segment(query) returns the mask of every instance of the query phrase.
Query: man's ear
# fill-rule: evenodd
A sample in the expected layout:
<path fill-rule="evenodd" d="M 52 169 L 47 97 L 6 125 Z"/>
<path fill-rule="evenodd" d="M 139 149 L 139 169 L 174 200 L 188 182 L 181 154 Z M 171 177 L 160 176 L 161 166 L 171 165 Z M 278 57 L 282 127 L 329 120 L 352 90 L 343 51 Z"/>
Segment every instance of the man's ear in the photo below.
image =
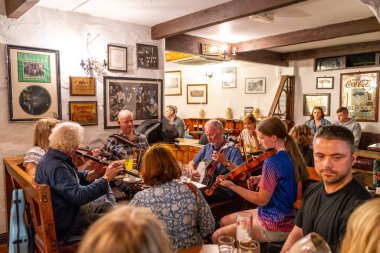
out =
<path fill-rule="evenodd" d="M 356 162 L 357 158 L 357 155 L 356 150 L 352 155 L 351 159 L 352 165 Z"/>

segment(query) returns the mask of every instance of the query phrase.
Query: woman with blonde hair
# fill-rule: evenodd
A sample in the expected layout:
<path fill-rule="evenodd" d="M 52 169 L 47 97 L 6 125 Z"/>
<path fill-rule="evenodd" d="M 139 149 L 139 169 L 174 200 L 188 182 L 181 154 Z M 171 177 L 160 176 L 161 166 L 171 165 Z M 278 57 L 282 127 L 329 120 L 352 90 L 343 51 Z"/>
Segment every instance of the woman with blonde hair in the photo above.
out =
<path fill-rule="evenodd" d="M 310 128 L 306 125 L 299 125 L 294 127 L 293 127 L 289 133 L 290 136 L 292 136 L 303 156 L 305 160 L 307 166 L 314 167 L 314 163 L 313 150 L 311 147 L 311 145 L 313 141 L 313 135 Z"/>
<path fill-rule="evenodd" d="M 380 225 L 380 198 L 376 198 L 371 200 L 370 200 L 360 206 L 353 212 L 349 218 L 347 227 L 340 253 L 380 253 Z"/>
<path fill-rule="evenodd" d="M 25 154 L 23 164 L 24 168 L 25 166 L 26 171 L 30 176 L 34 178 L 36 169 L 38 162 L 43 155 L 47 152 L 49 145 L 49 138 L 51 131 L 59 122 L 57 119 L 51 118 L 46 118 L 44 119 L 40 119 L 36 122 L 34 134 L 33 147 L 28 150 Z"/>
<path fill-rule="evenodd" d="M 83 238 L 79 248 L 79 253 L 171 253 L 170 242 L 163 228 L 163 224 L 155 217 L 149 209 L 130 206 L 122 206 L 124 207 L 117 208 L 97 220 L 89 229 Z"/>
<path fill-rule="evenodd" d="M 243 121 L 244 123 L 245 128 L 241 133 L 239 137 L 239 141 L 240 139 L 244 144 L 245 145 L 246 149 L 250 149 L 246 151 L 249 152 L 251 148 L 255 150 L 259 149 L 260 146 L 257 138 L 256 129 L 256 124 L 257 122 L 255 117 L 251 114 L 246 114 Z"/>
<path fill-rule="evenodd" d="M 203 245 L 203 238 L 209 235 L 214 231 L 215 223 L 210 208 L 199 189 L 191 184 L 186 184 L 178 181 L 181 175 L 181 169 L 170 150 L 161 145 L 155 145 L 148 149 L 143 158 L 142 169 L 142 176 L 145 183 L 152 187 L 140 192 L 135 195 L 130 204 L 148 208 L 165 224 L 166 230 L 171 241 L 174 252 L 181 250 L 194 245 Z"/>
<path fill-rule="evenodd" d="M 247 180 L 248 189 L 238 186 L 227 180 L 220 181 L 220 184 L 232 190 L 248 201 L 258 205 L 258 209 L 248 210 L 253 216 L 252 231 L 253 239 L 259 242 L 276 242 L 285 241 L 290 232 L 294 226 L 295 211 L 293 205 L 297 197 L 297 182 L 307 177 L 306 166 L 301 154 L 292 137 L 288 135 L 286 125 L 279 118 L 273 117 L 269 117 L 261 122 L 257 127 L 256 131 L 259 142 L 266 149 L 273 148 L 276 154 L 264 160 L 262 168 L 262 176 L 252 176 Z M 237 226 L 237 212 L 223 217 L 220 222 L 221 228 L 216 231 L 211 238 L 215 244 L 219 236 L 226 235 L 235 237 Z M 253 191 L 254 185 L 258 184 L 259 190 Z M 217 180 L 223 180 L 219 176 Z"/>

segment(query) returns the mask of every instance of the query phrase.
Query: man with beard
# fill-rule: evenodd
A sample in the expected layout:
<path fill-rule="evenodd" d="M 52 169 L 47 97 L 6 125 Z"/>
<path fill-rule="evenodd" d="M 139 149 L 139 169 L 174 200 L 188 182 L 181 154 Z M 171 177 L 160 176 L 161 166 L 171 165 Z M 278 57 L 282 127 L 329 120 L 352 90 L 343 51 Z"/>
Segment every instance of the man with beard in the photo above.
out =
<path fill-rule="evenodd" d="M 363 201 L 370 198 L 369 194 L 352 175 L 352 165 L 356 159 L 357 154 L 355 152 L 354 137 L 351 131 L 345 127 L 332 125 L 322 127 L 318 130 L 315 136 L 313 145 L 314 149 L 314 162 L 316 171 L 322 179 L 322 182 L 316 183 L 310 186 L 304 194 L 301 208 L 298 213 L 295 220 L 295 226 L 289 236 L 282 249 L 283 253 L 290 249 L 295 242 L 304 236 L 312 232 L 320 234 L 329 244 L 333 252 L 339 252 L 340 245 L 346 229 L 347 220 L 352 211 Z"/>

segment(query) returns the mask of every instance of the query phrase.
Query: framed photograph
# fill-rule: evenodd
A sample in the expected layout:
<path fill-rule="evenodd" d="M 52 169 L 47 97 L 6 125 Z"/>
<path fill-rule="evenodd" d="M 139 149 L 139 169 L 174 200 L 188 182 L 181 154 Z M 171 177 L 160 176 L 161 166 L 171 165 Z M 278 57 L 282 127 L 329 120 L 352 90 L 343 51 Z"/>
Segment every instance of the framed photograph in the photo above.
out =
<path fill-rule="evenodd" d="M 216 44 L 202 43 L 202 54 L 205 55 L 215 56 L 219 56 L 219 48 Z"/>
<path fill-rule="evenodd" d="M 304 94 L 303 97 L 303 115 L 306 116 L 310 116 L 314 107 L 317 106 L 321 106 L 326 117 L 330 115 L 330 93 L 321 94 L 319 93 L 317 94 Z"/>
<path fill-rule="evenodd" d="M 141 68 L 158 69 L 159 67 L 158 51 L 158 47 L 156 46 L 142 44 L 138 44 L 136 45 L 137 51 L 137 67 Z"/>
<path fill-rule="evenodd" d="M 70 77 L 70 96 L 95 96 L 96 94 L 96 82 L 94 77 Z"/>
<path fill-rule="evenodd" d="M 246 78 L 245 81 L 245 94 L 253 94 L 266 93 L 266 78 L 264 77 L 260 77 L 262 78 Z"/>
<path fill-rule="evenodd" d="M 136 78 L 122 77 L 118 77 L 104 76 L 104 128 L 118 128 L 116 118 L 120 110 L 127 109 L 133 113 L 134 117 L 134 124 L 138 125 L 146 120 L 151 119 L 161 120 L 163 109 L 163 79 L 157 79 Z"/>
<path fill-rule="evenodd" d="M 207 90 L 207 84 L 188 84 L 187 87 L 187 104 L 207 104 L 207 95 L 208 97 Z"/>
<path fill-rule="evenodd" d="M 236 67 L 231 67 L 227 68 L 223 68 L 222 71 L 222 88 L 236 88 Z"/>
<path fill-rule="evenodd" d="M 83 126 L 92 125 L 98 125 L 98 119 L 97 102 L 95 101 L 69 101 L 69 120 L 72 121 L 76 122 Z"/>
<path fill-rule="evenodd" d="M 9 117 L 10 121 L 34 121 L 43 118 L 50 117 L 58 119 L 62 119 L 61 110 L 60 78 L 59 57 L 59 51 L 55 50 L 38 48 L 27 47 L 12 45 L 6 45 L 8 69 L 8 85 Z"/>
<path fill-rule="evenodd" d="M 108 59 L 108 70 L 110 71 L 114 71 L 127 72 L 127 47 L 120 46 L 116 45 L 109 44 L 107 45 Z"/>
<path fill-rule="evenodd" d="M 333 89 L 334 87 L 334 77 L 317 77 L 316 80 L 316 89 Z"/>
<path fill-rule="evenodd" d="M 348 108 L 350 116 L 351 117 L 355 118 L 356 121 L 367 122 L 378 122 L 378 112 L 379 80 L 379 71 L 367 71 L 369 72 L 345 73 L 341 74 L 340 97 L 340 105 Z"/>
<path fill-rule="evenodd" d="M 168 96 L 178 95 L 182 95 L 182 82 L 181 71 L 169 71 L 165 72 L 165 95 Z"/>
<path fill-rule="evenodd" d="M 244 115 L 250 114 L 254 113 L 253 112 L 254 107 L 244 107 Z"/>
<path fill-rule="evenodd" d="M 340 69 L 345 67 L 345 57 L 343 56 L 335 56 L 337 57 L 333 57 L 317 58 L 315 60 L 315 68 L 314 66 L 315 71 L 322 71 L 327 70 Z"/>

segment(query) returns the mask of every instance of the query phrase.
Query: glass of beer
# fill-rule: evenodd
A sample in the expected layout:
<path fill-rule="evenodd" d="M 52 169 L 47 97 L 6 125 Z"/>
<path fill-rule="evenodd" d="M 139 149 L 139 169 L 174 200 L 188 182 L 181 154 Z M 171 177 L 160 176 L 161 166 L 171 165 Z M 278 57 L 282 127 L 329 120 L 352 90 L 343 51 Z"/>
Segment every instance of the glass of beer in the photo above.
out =
<path fill-rule="evenodd" d="M 131 171 L 133 168 L 133 157 L 132 155 L 128 155 L 125 159 L 124 164 L 125 169 L 129 171 Z M 125 175 L 128 176 L 128 174 Z"/>

